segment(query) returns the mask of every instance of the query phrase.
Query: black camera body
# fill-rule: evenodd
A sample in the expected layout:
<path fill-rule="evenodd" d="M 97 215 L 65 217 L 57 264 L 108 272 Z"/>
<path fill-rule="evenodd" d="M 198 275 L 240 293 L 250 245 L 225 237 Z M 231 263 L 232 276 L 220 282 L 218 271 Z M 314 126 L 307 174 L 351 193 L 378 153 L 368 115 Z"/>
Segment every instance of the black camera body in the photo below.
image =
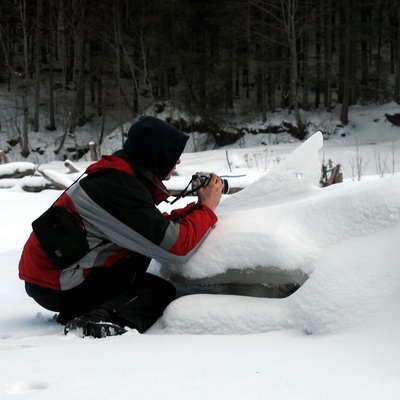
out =
<path fill-rule="evenodd" d="M 196 172 L 196 173 L 192 175 L 192 190 L 196 190 L 200 187 L 206 187 L 208 184 L 210 179 L 211 173 L 205 172 Z M 222 193 L 225 194 L 229 193 L 229 184 L 228 180 L 221 178 L 222 181 L 224 185 L 223 188 Z M 200 186 L 197 186 L 196 181 L 198 178 L 201 182 Z"/>

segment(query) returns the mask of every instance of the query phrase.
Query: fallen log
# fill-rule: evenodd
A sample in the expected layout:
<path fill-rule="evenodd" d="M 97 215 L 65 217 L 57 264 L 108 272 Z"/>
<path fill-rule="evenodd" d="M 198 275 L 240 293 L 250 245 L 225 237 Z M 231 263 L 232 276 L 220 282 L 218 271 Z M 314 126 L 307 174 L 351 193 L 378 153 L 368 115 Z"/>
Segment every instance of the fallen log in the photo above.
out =
<path fill-rule="evenodd" d="M 35 166 L 33 163 L 25 162 L 12 162 L 14 163 L 0 164 L 0 179 L 14 178 L 18 179 L 27 176 L 32 176 L 35 171 Z"/>
<path fill-rule="evenodd" d="M 67 167 L 69 169 L 70 173 L 76 173 L 80 172 L 76 166 L 75 168 L 75 166 L 71 161 L 67 159 L 66 161 L 65 159 L 64 166 Z"/>
<path fill-rule="evenodd" d="M 68 188 L 73 182 L 65 177 L 64 175 L 59 174 L 54 171 L 50 170 L 38 170 L 39 173 L 54 186 L 55 189 L 64 190 Z"/>
<path fill-rule="evenodd" d="M 33 185 L 28 185 L 26 184 L 22 186 L 22 189 L 27 192 L 33 193 L 37 193 L 47 189 L 53 188 L 51 184 Z"/>

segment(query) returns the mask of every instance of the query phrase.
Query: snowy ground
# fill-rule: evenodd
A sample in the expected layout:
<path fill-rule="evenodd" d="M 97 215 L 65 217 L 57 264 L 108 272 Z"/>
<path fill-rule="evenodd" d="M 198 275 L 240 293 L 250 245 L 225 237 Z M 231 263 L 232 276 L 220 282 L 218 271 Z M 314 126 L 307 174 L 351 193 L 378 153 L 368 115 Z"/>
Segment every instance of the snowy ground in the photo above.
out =
<path fill-rule="evenodd" d="M 232 186 L 247 188 L 234 195 L 225 196 L 218 210 L 219 222 L 206 241 L 185 267 L 177 268 L 152 262 L 151 270 L 189 287 L 193 284 L 235 284 L 267 286 L 271 282 L 295 282 L 303 285 L 292 295 L 284 298 L 206 294 L 182 296 L 170 305 L 163 316 L 145 335 L 132 333 L 100 340 L 63 335 L 63 328 L 52 320 L 53 314 L 41 308 L 25 295 L 23 285 L 17 276 L 17 266 L 21 249 L 30 231 L 30 224 L 61 192 L 49 189 L 35 194 L 22 191 L 19 180 L 0 190 L 1 227 L 0 232 L 0 264 L 2 271 L 0 285 L 0 399 L 70 399 L 78 396 L 87 399 L 127 398 L 132 399 L 306 399 L 397 400 L 400 395 L 400 323 L 397 316 L 400 304 L 400 189 L 399 128 L 385 122 L 384 112 L 397 112 L 394 104 L 383 108 L 354 108 L 351 116 L 354 126 L 350 134 L 325 140 L 317 133 L 301 146 L 295 143 L 264 146 L 257 146 L 258 137 L 248 136 L 245 148 L 230 148 L 200 153 L 184 153 L 177 176 L 168 184 L 172 188 L 181 188 L 196 170 L 209 170 L 227 176 Z M 345 182 L 325 188 L 318 187 L 319 163 L 322 158 L 342 164 Z M 44 166 L 70 178 L 61 162 L 53 162 Z M 193 200 L 185 197 L 177 206 Z M 78 166 L 83 169 L 88 162 L 79 162 Z"/>

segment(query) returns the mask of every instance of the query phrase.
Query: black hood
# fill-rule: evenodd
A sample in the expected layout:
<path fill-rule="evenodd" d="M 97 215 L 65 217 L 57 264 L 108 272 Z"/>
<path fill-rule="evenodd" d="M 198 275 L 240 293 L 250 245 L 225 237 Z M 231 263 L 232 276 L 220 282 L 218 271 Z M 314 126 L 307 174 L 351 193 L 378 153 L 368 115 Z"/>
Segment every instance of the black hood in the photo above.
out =
<path fill-rule="evenodd" d="M 173 168 L 183 152 L 189 136 L 180 131 L 171 125 L 159 119 L 150 116 L 146 116 L 131 126 L 128 132 L 128 136 L 124 144 L 123 149 L 135 165 L 147 169 L 156 176 L 159 180 L 163 180 Z"/>

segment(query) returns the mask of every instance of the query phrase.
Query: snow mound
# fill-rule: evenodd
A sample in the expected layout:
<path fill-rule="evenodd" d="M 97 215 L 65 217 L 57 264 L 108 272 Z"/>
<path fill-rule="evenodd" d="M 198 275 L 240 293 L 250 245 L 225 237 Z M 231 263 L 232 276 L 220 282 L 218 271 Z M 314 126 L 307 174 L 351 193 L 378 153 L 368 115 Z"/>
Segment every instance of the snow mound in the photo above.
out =
<path fill-rule="evenodd" d="M 330 248 L 353 237 L 361 237 L 397 226 L 400 214 L 400 176 L 395 175 L 384 179 L 346 183 L 323 188 L 317 186 L 320 169 L 318 154 L 322 138 L 318 132 L 297 149 L 280 165 L 254 182 L 246 189 L 226 199 L 218 210 L 219 222 L 192 258 L 184 265 L 162 265 L 161 272 L 175 281 L 193 284 L 256 284 L 260 285 L 303 284 L 315 270 L 315 262 Z"/>
<path fill-rule="evenodd" d="M 222 215 L 232 210 L 236 211 L 263 207 L 283 202 L 294 201 L 300 196 L 318 186 L 321 170 L 321 164 L 318 153 L 323 144 L 322 132 L 317 132 L 297 148 L 277 166 L 259 178 L 243 190 L 225 199 L 218 209 L 218 214 Z"/>
<path fill-rule="evenodd" d="M 397 311 L 400 304 L 400 270 L 397 266 L 400 255 L 400 249 L 397 243 L 400 232 L 400 223 L 388 229 L 356 238 L 350 238 L 327 249 L 315 263 L 315 271 L 307 282 L 290 297 L 280 299 L 260 298 L 239 296 L 202 294 L 180 297 L 169 306 L 162 317 L 149 333 L 166 334 L 247 334 L 276 331 L 286 329 L 300 330 L 308 334 L 324 334 L 350 331 L 362 326 L 366 327 L 378 318 L 383 320 Z"/>

